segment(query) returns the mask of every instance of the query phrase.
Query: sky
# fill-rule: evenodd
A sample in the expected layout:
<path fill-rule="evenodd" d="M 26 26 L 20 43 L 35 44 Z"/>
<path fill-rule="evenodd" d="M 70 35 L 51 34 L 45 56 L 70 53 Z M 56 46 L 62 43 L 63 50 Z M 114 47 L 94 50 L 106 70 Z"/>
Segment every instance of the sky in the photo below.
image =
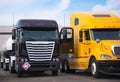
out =
<path fill-rule="evenodd" d="M 93 11 L 102 12 L 111 12 L 115 14 L 120 17 L 120 0 L 0 0 L 0 26 L 11 26 L 16 24 L 18 20 L 23 19 L 49 19 L 56 20 L 60 27 L 61 26 L 70 26 L 70 15 L 74 12 L 89 12 Z"/>

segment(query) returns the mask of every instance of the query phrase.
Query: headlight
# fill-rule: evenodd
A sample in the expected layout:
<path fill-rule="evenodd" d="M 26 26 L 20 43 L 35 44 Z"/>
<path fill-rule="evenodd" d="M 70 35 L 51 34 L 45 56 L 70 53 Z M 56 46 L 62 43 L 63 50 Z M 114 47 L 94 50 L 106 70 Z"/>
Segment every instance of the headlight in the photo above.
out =
<path fill-rule="evenodd" d="M 106 54 L 101 54 L 101 56 L 100 57 L 104 59 L 112 59 L 112 57 Z"/>
<path fill-rule="evenodd" d="M 21 62 L 24 62 L 24 58 L 21 58 Z"/>
<path fill-rule="evenodd" d="M 55 61 L 59 61 L 59 58 L 54 58 L 51 60 Z"/>
<path fill-rule="evenodd" d="M 28 62 L 28 58 L 20 58 L 20 61 L 23 62 Z"/>

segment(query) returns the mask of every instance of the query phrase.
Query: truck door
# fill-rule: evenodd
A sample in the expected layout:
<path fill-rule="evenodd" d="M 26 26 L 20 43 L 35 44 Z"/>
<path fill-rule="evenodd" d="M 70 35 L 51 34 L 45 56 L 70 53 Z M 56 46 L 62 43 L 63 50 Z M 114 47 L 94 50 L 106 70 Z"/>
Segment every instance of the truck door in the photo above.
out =
<path fill-rule="evenodd" d="M 85 53 L 84 53 L 87 58 L 90 53 L 90 37 L 89 30 L 85 30 L 84 33 L 84 43 Z"/>
<path fill-rule="evenodd" d="M 71 28 L 62 28 L 60 34 L 61 41 L 60 42 L 60 48 L 59 49 L 62 59 L 64 59 L 68 58 L 68 54 L 71 53 L 73 53 L 73 48 L 74 50 L 73 46 L 74 48 L 73 43 L 73 29 Z"/>
<path fill-rule="evenodd" d="M 84 47 L 84 40 L 83 39 L 84 35 L 84 31 L 82 30 L 80 30 L 79 33 L 79 38 L 78 47 L 78 51 L 77 49 L 78 53 L 77 57 L 80 57 L 81 58 L 84 53 L 85 48 Z"/>
<path fill-rule="evenodd" d="M 79 54 L 81 57 L 85 57 L 88 53 L 89 55 L 90 50 L 89 52 L 90 39 L 89 31 L 87 30 L 81 30 L 79 33 L 79 42 L 78 47 L 80 50 L 79 49 Z"/>
<path fill-rule="evenodd" d="M 80 59 L 80 66 L 81 68 L 85 68 L 86 69 L 88 65 L 88 59 L 90 52 L 90 39 L 89 30 L 81 30 L 79 34 L 80 39 L 79 42 L 78 46 L 79 50 L 78 52 Z"/>

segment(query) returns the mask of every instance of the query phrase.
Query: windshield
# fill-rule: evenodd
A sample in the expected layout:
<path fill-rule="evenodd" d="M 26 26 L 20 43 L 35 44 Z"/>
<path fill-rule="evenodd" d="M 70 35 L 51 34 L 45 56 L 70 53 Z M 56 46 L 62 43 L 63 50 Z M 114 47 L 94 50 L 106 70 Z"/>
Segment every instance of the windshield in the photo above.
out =
<path fill-rule="evenodd" d="M 120 29 L 95 29 L 93 30 L 92 31 L 93 36 L 92 34 L 93 37 L 93 40 L 99 39 L 102 40 L 120 40 Z"/>
<path fill-rule="evenodd" d="M 47 39 L 52 39 L 53 40 L 58 39 L 58 33 L 57 29 L 46 30 L 46 29 L 35 30 L 31 29 L 33 30 L 23 30 L 20 34 L 21 38 L 31 39 L 35 39 L 33 40 L 38 39 L 44 39 L 42 40 Z"/>

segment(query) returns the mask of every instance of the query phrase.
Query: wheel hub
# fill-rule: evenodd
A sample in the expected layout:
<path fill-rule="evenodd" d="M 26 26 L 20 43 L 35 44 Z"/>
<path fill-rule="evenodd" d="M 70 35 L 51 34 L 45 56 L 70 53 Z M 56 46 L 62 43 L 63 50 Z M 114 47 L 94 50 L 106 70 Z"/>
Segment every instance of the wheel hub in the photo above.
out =
<path fill-rule="evenodd" d="M 95 74 L 96 72 L 96 66 L 95 62 L 93 62 L 91 68 L 92 74 Z"/>

